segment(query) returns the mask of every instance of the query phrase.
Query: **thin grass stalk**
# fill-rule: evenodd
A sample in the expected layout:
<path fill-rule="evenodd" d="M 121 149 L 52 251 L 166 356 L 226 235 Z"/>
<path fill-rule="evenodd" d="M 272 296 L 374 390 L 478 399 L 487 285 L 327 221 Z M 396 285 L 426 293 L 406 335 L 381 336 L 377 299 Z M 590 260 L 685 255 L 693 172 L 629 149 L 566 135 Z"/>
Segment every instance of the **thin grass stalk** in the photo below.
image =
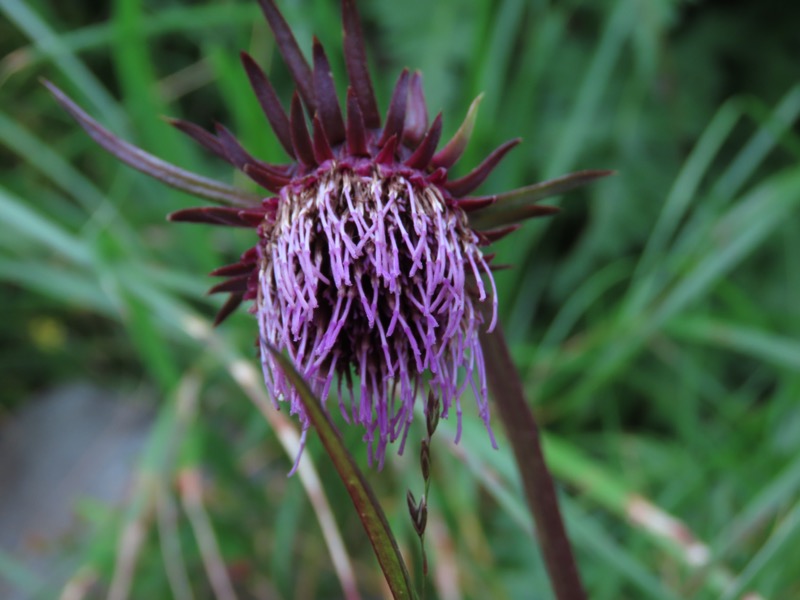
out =
<path fill-rule="evenodd" d="M 261 381 L 261 376 L 250 362 L 237 355 L 214 330 L 208 322 L 177 308 L 177 312 L 170 312 L 181 325 L 181 329 L 192 338 L 208 345 L 226 368 L 233 379 L 250 399 L 276 433 L 280 443 L 289 457 L 293 459 L 300 450 L 300 436 L 285 414 L 274 410 Z M 356 582 L 354 569 L 315 466 L 311 460 L 303 459 L 298 465 L 297 473 L 317 517 L 334 569 L 341 584 L 344 598 L 348 600 L 359 600 L 360 596 Z"/>
<path fill-rule="evenodd" d="M 581 600 L 586 598 L 571 546 L 567 535 L 559 507 L 554 481 L 545 462 L 536 420 L 526 401 L 521 381 L 512 360 L 501 326 L 498 324 L 492 332 L 481 331 L 481 344 L 486 363 L 488 385 L 508 435 L 520 473 L 523 489 L 536 526 L 536 534 L 555 595 L 558 600 Z"/>
<path fill-rule="evenodd" d="M 127 600 L 130 596 L 136 570 L 148 533 L 154 513 L 155 505 L 155 491 L 160 482 L 150 473 L 142 471 L 136 484 L 137 492 L 130 509 L 131 516 L 123 527 L 115 553 L 116 558 L 113 575 L 108 594 L 108 600 Z"/>
<path fill-rule="evenodd" d="M 63 588 L 57 600 L 84 600 L 89 594 L 99 578 L 96 569 L 90 566 L 83 566 L 68 581 Z"/>
<path fill-rule="evenodd" d="M 178 476 L 178 485 L 182 502 L 195 536 L 201 557 L 216 600 L 236 600 L 237 596 L 221 553 L 219 543 L 212 527 L 210 518 L 204 506 L 202 478 L 198 467 L 193 466 L 182 469 Z"/>
<path fill-rule="evenodd" d="M 156 511 L 158 534 L 168 586 L 174 600 L 195 600 L 189 579 L 188 571 L 179 540 L 178 525 L 179 514 L 171 493 L 165 489 L 157 490 Z"/>
<path fill-rule="evenodd" d="M 340 435 L 318 398 L 314 396 L 306 382 L 293 366 L 290 358 L 277 352 L 273 347 L 267 345 L 267 349 L 273 355 L 291 383 L 297 390 L 304 407 L 309 414 L 309 418 L 350 496 L 384 574 L 390 592 L 395 600 L 414 600 L 418 597 L 414 590 L 401 553 L 382 508 L 367 480 L 344 445 Z"/>

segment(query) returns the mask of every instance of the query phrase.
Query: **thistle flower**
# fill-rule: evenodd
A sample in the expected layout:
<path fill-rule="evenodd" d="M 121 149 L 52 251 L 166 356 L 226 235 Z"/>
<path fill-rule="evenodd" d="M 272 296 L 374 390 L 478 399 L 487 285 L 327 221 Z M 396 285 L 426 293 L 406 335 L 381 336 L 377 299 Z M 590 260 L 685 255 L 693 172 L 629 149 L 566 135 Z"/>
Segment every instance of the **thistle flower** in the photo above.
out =
<path fill-rule="evenodd" d="M 325 51 L 315 38 L 312 65 L 308 64 L 273 0 L 258 0 L 296 85 L 288 116 L 266 74 L 246 52 L 240 57 L 253 89 L 278 141 L 292 160 L 288 165 L 269 164 L 250 155 L 224 126 L 217 125 L 215 135 L 186 121 L 171 120 L 171 124 L 213 153 L 232 164 L 270 193 L 262 198 L 177 168 L 123 141 L 100 126 L 52 84 L 46 83 L 56 98 L 100 145 L 133 167 L 175 187 L 226 206 L 194 208 L 171 213 L 169 220 L 253 228 L 258 239 L 238 262 L 218 268 L 211 275 L 226 278 L 210 292 L 230 294 L 215 321 L 220 323 L 245 300 L 258 320 L 264 380 L 276 407 L 285 400 L 299 417 L 305 438 L 308 422 L 300 400 L 267 348 L 285 350 L 323 403 L 334 387 L 344 420 L 362 426 L 370 460 L 382 465 L 388 443 L 400 440 L 400 453 L 413 418 L 414 399 L 426 389 L 436 395 L 444 419 L 454 409 L 458 420 L 456 442 L 461 434 L 461 395 L 470 384 L 493 445 L 479 327 L 493 328 L 497 317 L 497 299 L 490 256 L 480 249 L 515 230 L 523 219 L 553 214 L 557 208 L 535 204 L 539 199 L 576 187 L 608 172 L 586 171 L 503 194 L 470 196 L 519 139 L 504 143 L 464 177 L 451 178 L 450 169 L 460 159 L 471 133 L 480 99 L 475 100 L 457 134 L 438 151 L 442 128 L 441 113 L 430 124 L 419 73 L 401 72 L 384 119 L 379 112 L 368 70 L 361 30 L 354 0 L 342 0 L 345 62 L 350 83 L 343 116 Z"/>

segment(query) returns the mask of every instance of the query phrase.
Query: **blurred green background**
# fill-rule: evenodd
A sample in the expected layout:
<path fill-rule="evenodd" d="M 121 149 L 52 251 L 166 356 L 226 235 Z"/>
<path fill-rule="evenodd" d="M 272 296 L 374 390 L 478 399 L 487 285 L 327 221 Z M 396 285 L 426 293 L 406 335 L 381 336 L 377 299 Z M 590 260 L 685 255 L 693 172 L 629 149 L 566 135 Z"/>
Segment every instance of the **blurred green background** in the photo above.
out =
<path fill-rule="evenodd" d="M 584 168 L 614 168 L 618 175 L 564 198 L 560 217 L 530 224 L 499 246 L 499 261 L 515 267 L 498 275 L 501 315 L 537 414 L 547 433 L 547 454 L 563 492 L 564 510 L 591 598 L 770 598 L 800 598 L 800 168 L 800 50 L 799 3 L 654 0 L 553 1 L 375 0 L 360 3 L 379 100 L 383 107 L 401 67 L 422 69 L 431 114 L 444 110 L 446 135 L 455 131 L 474 96 L 485 92 L 472 142 L 457 171 L 463 173 L 508 137 L 525 138 L 481 189 L 496 192 Z M 250 185 L 171 129 L 159 116 L 185 117 L 207 127 L 222 121 L 259 157 L 284 160 L 239 66 L 238 50 L 248 49 L 267 69 L 285 102 L 291 83 L 255 1 L 119 0 L 105 3 L 0 0 L 0 436 L 46 392 L 76 381 L 107 392 L 105 401 L 134 406 L 146 416 L 138 459 L 116 505 L 63 493 L 75 473 L 67 469 L 35 495 L 73 513 L 68 528 L 0 546 L 0 580 L 19 598 L 57 598 L 66 580 L 76 597 L 159 598 L 224 598 L 226 580 L 239 598 L 338 598 L 343 590 L 317 518 L 333 517 L 347 548 L 334 558 L 351 562 L 363 598 L 383 597 L 380 572 L 347 496 L 313 435 L 306 453 L 318 470 L 331 509 L 311 500 L 301 477 L 286 478 L 294 457 L 278 443 L 285 414 L 264 409 L 254 346 L 256 323 L 244 308 L 215 332 L 208 326 L 222 299 L 206 297 L 210 269 L 233 260 L 254 241 L 249 231 L 165 223 L 164 214 L 199 202 L 149 180 L 106 155 L 59 109 L 38 78 L 52 79 L 112 131 L 167 160 L 227 182 Z M 455 448 L 452 425 L 440 430 L 435 444 L 428 551 L 432 566 L 428 595 L 443 598 L 550 598 L 550 593 L 506 443 L 493 452 L 470 399 L 465 399 L 465 437 Z M 418 543 L 405 508 L 405 489 L 422 490 L 413 443 L 404 457 L 392 456 L 383 472 L 369 472 L 417 581 L 421 582 Z M 338 3 L 332 0 L 278 0 L 305 51 L 314 33 L 325 43 L 340 84 L 343 80 Z M 4 468 L 24 480 L 24 467 L 6 455 Z M 359 435 L 348 430 L 348 443 L 363 464 Z M 66 417 L 57 429 L 68 438 L 80 429 Z M 44 572 L 29 561 L 38 552 L 51 557 Z M 31 435 L 28 452 L 36 454 L 46 441 Z M 200 500 L 191 494 L 197 476 L 203 480 Z M 97 434 L 84 434 L 86 454 Z"/>

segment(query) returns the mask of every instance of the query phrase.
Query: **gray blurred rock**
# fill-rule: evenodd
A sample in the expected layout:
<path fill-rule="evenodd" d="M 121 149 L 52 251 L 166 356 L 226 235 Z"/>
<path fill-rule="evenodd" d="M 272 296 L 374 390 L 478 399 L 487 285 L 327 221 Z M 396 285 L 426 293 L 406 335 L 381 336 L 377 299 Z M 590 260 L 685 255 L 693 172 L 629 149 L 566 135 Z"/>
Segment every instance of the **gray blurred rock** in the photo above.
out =
<path fill-rule="evenodd" d="M 134 402 L 84 383 L 79 383 L 56 389 L 28 402 L 16 416 L 0 425 L 0 550 L 26 567 L 49 588 L 70 576 L 69 561 L 59 554 L 59 542 L 75 530 L 74 506 L 78 500 L 89 498 L 107 503 L 117 503 L 124 497 L 137 456 L 142 447 L 153 417 L 141 402 Z M 29 595 L 11 586 L 0 574 L 0 598 L 22 600 Z"/>

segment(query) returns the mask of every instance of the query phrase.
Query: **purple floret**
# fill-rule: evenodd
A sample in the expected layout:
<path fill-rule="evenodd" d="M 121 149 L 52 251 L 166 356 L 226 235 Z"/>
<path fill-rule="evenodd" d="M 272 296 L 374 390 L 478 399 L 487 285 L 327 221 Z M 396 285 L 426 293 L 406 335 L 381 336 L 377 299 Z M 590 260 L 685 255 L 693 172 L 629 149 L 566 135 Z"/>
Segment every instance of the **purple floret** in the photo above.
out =
<path fill-rule="evenodd" d="M 362 425 L 369 448 L 369 460 L 382 466 L 388 443 L 401 439 L 402 452 L 418 391 L 430 388 L 440 399 L 444 417 L 455 404 L 459 438 L 462 431 L 460 397 L 468 383 L 472 385 L 482 418 L 489 427 L 489 417 L 483 360 L 478 339 L 478 328 L 484 323 L 474 303 L 491 301 L 496 316 L 496 294 L 488 295 L 481 277 L 486 276 L 493 287 L 493 278 L 463 211 L 447 203 L 439 187 L 421 185 L 390 169 L 373 168 L 371 173 L 359 174 L 347 167 L 331 165 L 329 170 L 307 179 L 308 184 L 283 188 L 275 220 L 266 227 L 260 248 L 258 295 L 256 307 L 262 342 L 288 351 L 300 373 L 307 379 L 313 391 L 325 401 L 337 376 L 346 382 L 348 401 L 342 396 L 342 385 L 337 386 L 340 411 L 347 422 Z M 309 425 L 299 398 L 265 347 L 261 352 L 267 386 L 275 401 L 289 400 L 292 414 L 298 414 L 305 431 Z M 360 379 L 358 394 L 354 390 L 350 371 Z"/>

